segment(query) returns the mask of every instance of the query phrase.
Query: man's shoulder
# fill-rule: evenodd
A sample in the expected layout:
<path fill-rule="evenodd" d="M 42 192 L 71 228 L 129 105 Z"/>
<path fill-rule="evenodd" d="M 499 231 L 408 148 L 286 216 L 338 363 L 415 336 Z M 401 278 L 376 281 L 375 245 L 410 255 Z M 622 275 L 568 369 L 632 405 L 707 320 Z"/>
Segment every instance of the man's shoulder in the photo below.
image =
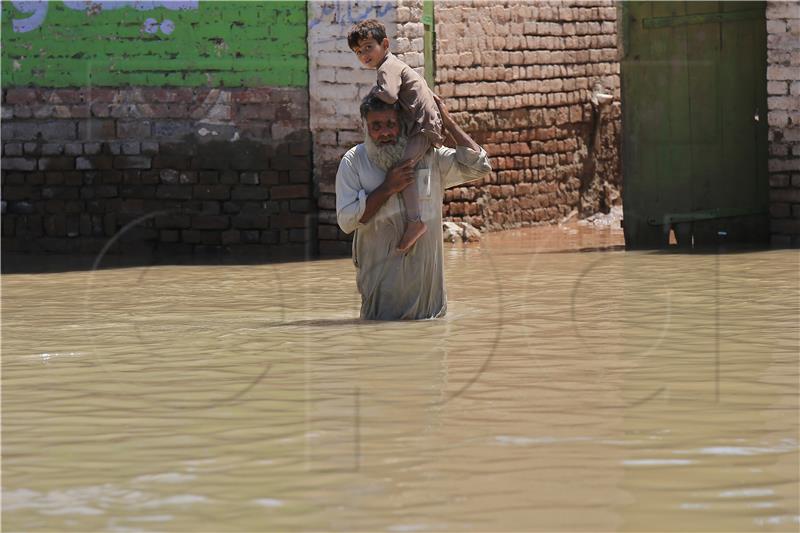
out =
<path fill-rule="evenodd" d="M 352 147 L 343 155 L 341 159 L 341 163 L 352 166 L 355 166 L 364 155 L 365 148 L 363 143 L 361 143 Z"/>
<path fill-rule="evenodd" d="M 360 143 L 352 147 L 344 154 L 343 159 L 348 159 L 346 160 L 352 161 L 361 156 L 364 149 L 364 144 Z"/>

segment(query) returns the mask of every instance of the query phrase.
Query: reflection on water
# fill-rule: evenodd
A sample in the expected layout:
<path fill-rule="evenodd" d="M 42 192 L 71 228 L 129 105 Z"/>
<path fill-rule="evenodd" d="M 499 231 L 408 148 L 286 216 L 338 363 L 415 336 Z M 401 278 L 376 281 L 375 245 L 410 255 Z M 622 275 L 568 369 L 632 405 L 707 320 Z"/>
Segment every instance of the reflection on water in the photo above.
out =
<path fill-rule="evenodd" d="M 409 323 L 359 322 L 354 270 L 349 260 L 240 266 L 159 266 L 2 277 L 3 528 L 7 530 L 373 530 L 406 531 L 633 530 L 797 530 L 800 525 L 798 502 L 798 352 L 800 348 L 800 253 L 782 250 L 720 255 L 622 252 L 619 232 L 590 233 L 562 227 L 492 234 L 479 245 L 448 247 L 446 261 L 450 313 L 442 320 Z M 571 253 L 581 249 L 606 249 L 602 252 Z"/>

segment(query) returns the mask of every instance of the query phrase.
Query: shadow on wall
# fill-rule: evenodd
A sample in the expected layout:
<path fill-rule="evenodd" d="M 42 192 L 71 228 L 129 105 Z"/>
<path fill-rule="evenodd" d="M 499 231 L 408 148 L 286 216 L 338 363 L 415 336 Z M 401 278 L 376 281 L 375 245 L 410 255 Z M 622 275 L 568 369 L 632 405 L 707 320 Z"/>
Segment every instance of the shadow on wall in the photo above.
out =
<path fill-rule="evenodd" d="M 597 82 L 593 84 L 590 102 L 592 107 L 591 118 L 591 133 L 587 142 L 585 156 L 583 151 L 579 152 L 584 158 L 582 171 L 580 177 L 581 181 L 579 215 L 584 218 L 597 213 L 608 214 L 612 206 L 620 204 L 620 191 L 608 182 L 603 180 L 601 175 L 597 171 L 597 159 L 601 149 L 602 135 L 602 128 L 610 113 L 610 105 L 613 100 L 613 95 L 605 89 L 601 83 Z"/>
<path fill-rule="evenodd" d="M 287 248 L 282 253 L 305 256 L 312 237 L 314 206 L 311 195 L 308 131 L 300 131 L 287 135 L 285 141 L 273 144 L 266 140 L 239 139 L 234 142 L 199 139 L 193 134 L 163 142 L 107 142 L 67 143 L 76 148 L 70 156 L 63 153 L 63 144 L 25 141 L 25 153 L 18 160 L 31 163 L 24 169 L 3 169 L 3 244 L 4 266 L 9 253 L 115 254 L 158 255 L 231 253 L 235 255 L 264 254 L 264 249 Z M 47 154 L 60 147 L 60 155 Z"/>

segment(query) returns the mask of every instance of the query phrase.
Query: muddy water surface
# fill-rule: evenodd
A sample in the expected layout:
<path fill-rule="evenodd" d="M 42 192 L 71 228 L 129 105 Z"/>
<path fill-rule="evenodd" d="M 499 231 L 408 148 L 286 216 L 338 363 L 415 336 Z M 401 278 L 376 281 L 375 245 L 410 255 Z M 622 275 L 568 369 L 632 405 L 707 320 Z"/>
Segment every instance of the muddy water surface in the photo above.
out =
<path fill-rule="evenodd" d="M 39 274 L 9 274 L 2 277 L 2 524 L 4 530 L 117 531 L 385 530 L 392 531 L 651 531 L 682 530 L 797 531 L 800 526 L 798 503 L 798 353 L 800 349 L 800 253 L 781 250 L 716 255 L 623 252 L 619 232 L 586 234 L 576 229 L 552 228 L 491 235 L 478 246 L 452 246 L 445 252 L 450 311 L 446 319 L 411 323 L 361 323 L 352 263 L 347 259 L 262 265 L 153 266 Z"/>

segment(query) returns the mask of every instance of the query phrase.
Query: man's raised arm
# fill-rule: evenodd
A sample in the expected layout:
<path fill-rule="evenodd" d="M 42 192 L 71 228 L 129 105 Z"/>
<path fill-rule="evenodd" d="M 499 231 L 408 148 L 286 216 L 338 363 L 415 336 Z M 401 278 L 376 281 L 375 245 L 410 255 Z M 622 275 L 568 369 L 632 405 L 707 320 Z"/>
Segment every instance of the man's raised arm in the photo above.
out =
<path fill-rule="evenodd" d="M 444 129 L 450 134 L 457 146 L 467 147 L 476 152 L 480 152 L 481 148 L 466 132 L 465 133 L 452 118 L 444 103 L 438 95 L 434 94 L 434 98 L 439 109 Z"/>
<path fill-rule="evenodd" d="M 486 177 L 490 174 L 491 169 L 486 152 L 465 132 L 453 120 L 443 102 L 437 95 L 433 95 L 439 108 L 444 130 L 450 135 L 456 145 L 456 150 L 446 149 L 446 154 L 440 161 L 440 168 L 443 188 L 447 188 Z"/>

